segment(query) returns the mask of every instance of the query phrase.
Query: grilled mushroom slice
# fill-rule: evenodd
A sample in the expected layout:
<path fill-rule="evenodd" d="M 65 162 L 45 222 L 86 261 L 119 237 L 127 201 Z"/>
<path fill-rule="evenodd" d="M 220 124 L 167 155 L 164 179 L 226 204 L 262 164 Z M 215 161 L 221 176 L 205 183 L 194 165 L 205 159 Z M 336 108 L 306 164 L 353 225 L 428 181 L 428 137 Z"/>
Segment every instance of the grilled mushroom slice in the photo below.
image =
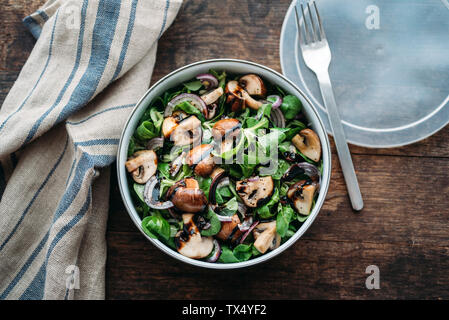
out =
<path fill-rule="evenodd" d="M 276 227 L 276 221 L 270 221 L 272 222 L 261 223 L 256 226 L 253 231 L 253 235 L 255 240 L 254 246 L 257 250 L 263 254 L 269 249 L 277 248 L 280 244 L 280 238 L 281 237 L 277 238 Z"/>
<path fill-rule="evenodd" d="M 207 203 L 207 199 L 203 191 L 199 187 L 198 183 L 195 179 L 191 178 L 186 178 L 186 179 L 179 181 L 174 185 L 167 191 L 167 200 L 172 202 L 176 209 L 183 212 L 196 213 L 202 211 L 206 207 Z"/>
<path fill-rule="evenodd" d="M 273 180 L 271 176 L 261 177 L 256 176 L 236 182 L 236 189 L 238 194 L 246 205 L 253 208 L 261 206 L 268 202 L 274 190 L 274 185 Z"/>
<path fill-rule="evenodd" d="M 167 138 L 168 138 L 178 125 L 178 121 L 173 117 L 172 116 L 165 118 L 162 125 L 162 132 L 164 137 Z"/>
<path fill-rule="evenodd" d="M 140 184 L 144 184 L 156 173 L 157 167 L 157 157 L 156 153 L 152 150 L 142 150 L 135 153 L 125 164 L 126 167 L 129 173 L 130 171 L 134 180 L 134 181 Z"/>
<path fill-rule="evenodd" d="M 214 158 L 212 154 L 213 146 L 209 144 L 204 144 L 195 147 L 190 151 L 186 159 L 186 163 L 190 166 L 194 166 L 194 172 L 198 175 L 205 177 L 209 175 L 213 170 L 215 166 Z"/>
<path fill-rule="evenodd" d="M 173 131 L 170 137 L 176 146 L 194 144 L 201 140 L 201 136 L 202 132 L 201 127 L 201 121 L 195 116 L 189 116 L 189 117 L 181 121 L 177 127 Z"/>
<path fill-rule="evenodd" d="M 206 105 L 210 105 L 218 100 L 224 93 L 224 92 L 221 86 L 217 88 L 208 92 L 201 96 L 201 98 L 205 103 Z"/>
<path fill-rule="evenodd" d="M 176 111 L 170 116 L 165 118 L 162 125 L 162 132 L 164 137 L 166 138 L 170 137 L 171 133 L 174 131 L 181 121 L 188 117 L 189 116 L 185 113 L 181 111 Z"/>
<path fill-rule="evenodd" d="M 248 94 L 257 96 L 261 97 L 265 97 L 267 92 L 266 88 L 263 81 L 258 75 L 253 74 L 249 74 L 240 78 L 239 81 L 240 86 L 244 88 L 248 93 Z"/>
<path fill-rule="evenodd" d="M 230 118 L 228 119 L 224 119 L 217 121 L 214 125 L 212 129 L 212 134 L 215 140 L 221 141 L 223 139 L 238 137 L 240 133 L 241 125 L 240 121 L 238 119 Z"/>
<path fill-rule="evenodd" d="M 252 98 L 250 94 L 246 90 L 241 87 L 237 81 L 233 80 L 228 82 L 225 88 L 225 91 L 227 95 L 227 103 L 231 105 L 231 110 L 235 112 L 235 111 L 239 111 L 244 110 L 246 106 L 256 110 L 260 107 L 263 103 Z"/>
<path fill-rule="evenodd" d="M 212 179 L 213 180 L 217 178 L 218 180 L 218 177 L 223 175 L 225 174 L 225 170 L 219 167 L 216 167 L 212 172 L 210 175 L 210 176 Z"/>
<path fill-rule="evenodd" d="M 305 180 L 301 180 L 290 187 L 287 193 L 287 197 L 290 199 L 298 213 L 305 215 L 309 215 L 315 193 L 317 189 L 316 185 L 314 183 L 310 183 Z"/>
<path fill-rule="evenodd" d="M 312 160 L 316 162 L 320 161 L 321 153 L 321 147 L 320 140 L 317 134 L 313 130 L 309 129 L 302 129 L 298 134 L 293 137 L 292 142 L 298 149 L 302 153 Z"/>
<path fill-rule="evenodd" d="M 237 241 L 237 240 L 242 234 L 238 226 L 240 224 L 240 220 L 237 214 L 232 215 L 232 221 L 226 222 L 222 222 L 221 224 L 221 228 L 220 232 L 216 235 L 217 238 L 223 241 L 228 241 L 228 240 L 232 242 Z"/>
<path fill-rule="evenodd" d="M 195 214 L 183 214 L 182 217 L 184 225 L 183 230 L 178 232 L 175 237 L 175 244 L 178 252 L 183 255 L 190 258 L 195 259 L 200 259 L 205 257 L 209 255 L 212 251 L 214 246 L 212 237 L 202 237 L 198 228 L 193 220 Z"/>
<path fill-rule="evenodd" d="M 226 97 L 226 103 L 230 104 L 231 105 L 231 109 L 233 112 L 242 111 L 246 108 L 245 101 L 243 97 L 242 96 L 242 91 L 244 91 L 244 89 L 240 87 L 237 81 L 229 81 L 226 85 L 225 89 Z"/>

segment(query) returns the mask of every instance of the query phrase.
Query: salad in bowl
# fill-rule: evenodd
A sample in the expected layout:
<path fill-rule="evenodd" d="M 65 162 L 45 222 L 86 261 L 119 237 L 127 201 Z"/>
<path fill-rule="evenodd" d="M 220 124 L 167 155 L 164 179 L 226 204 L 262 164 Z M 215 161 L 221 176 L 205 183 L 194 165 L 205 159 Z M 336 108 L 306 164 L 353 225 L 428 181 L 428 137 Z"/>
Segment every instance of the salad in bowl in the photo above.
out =
<path fill-rule="evenodd" d="M 315 205 L 319 195 L 323 171 L 322 144 L 318 134 L 311 128 L 300 99 L 255 73 L 239 73 L 212 69 L 166 90 L 150 102 L 136 124 L 135 130 L 130 136 L 126 161 L 122 164 L 127 171 L 127 180 L 134 208 L 141 219 L 141 229 L 149 238 L 156 239 L 172 250 L 185 257 L 213 264 L 226 264 L 244 262 L 272 252 L 289 240 L 307 220 Z"/>

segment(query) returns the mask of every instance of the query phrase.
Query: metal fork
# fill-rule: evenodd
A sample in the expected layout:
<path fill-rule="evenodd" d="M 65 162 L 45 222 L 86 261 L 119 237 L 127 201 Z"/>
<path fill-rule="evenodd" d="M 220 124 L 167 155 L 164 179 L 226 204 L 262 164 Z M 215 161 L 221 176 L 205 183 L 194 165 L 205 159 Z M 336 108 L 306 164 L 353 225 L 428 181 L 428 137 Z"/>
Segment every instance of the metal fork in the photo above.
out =
<path fill-rule="evenodd" d="M 295 6 L 295 12 L 299 41 L 302 54 L 305 63 L 316 75 L 319 83 L 320 89 L 327 111 L 329 120 L 333 134 L 336 147 L 351 202 L 353 209 L 358 211 L 363 209 L 363 201 L 350 153 L 346 140 L 343 128 L 334 95 L 330 79 L 328 70 L 331 59 L 331 52 L 327 41 L 322 23 L 315 1 L 308 1 L 306 11 L 302 3 L 300 4 L 302 15 L 303 28 L 302 29 L 296 3 Z M 315 14 L 312 13 L 311 4 L 313 4 Z M 304 29 L 304 36 L 301 34 Z"/>

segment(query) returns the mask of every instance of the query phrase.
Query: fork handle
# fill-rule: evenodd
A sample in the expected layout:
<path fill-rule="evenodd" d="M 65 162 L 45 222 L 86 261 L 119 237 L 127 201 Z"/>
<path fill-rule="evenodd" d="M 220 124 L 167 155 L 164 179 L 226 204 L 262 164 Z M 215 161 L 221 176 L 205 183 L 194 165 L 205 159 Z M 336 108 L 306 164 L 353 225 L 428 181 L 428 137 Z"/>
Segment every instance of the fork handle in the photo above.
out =
<path fill-rule="evenodd" d="M 329 120 L 333 134 L 336 147 L 340 163 L 346 184 L 349 196 L 353 209 L 359 211 L 363 209 L 363 201 L 350 153 L 346 140 L 344 130 L 338 110 L 333 91 L 328 71 L 317 74 L 321 92 L 327 111 Z"/>

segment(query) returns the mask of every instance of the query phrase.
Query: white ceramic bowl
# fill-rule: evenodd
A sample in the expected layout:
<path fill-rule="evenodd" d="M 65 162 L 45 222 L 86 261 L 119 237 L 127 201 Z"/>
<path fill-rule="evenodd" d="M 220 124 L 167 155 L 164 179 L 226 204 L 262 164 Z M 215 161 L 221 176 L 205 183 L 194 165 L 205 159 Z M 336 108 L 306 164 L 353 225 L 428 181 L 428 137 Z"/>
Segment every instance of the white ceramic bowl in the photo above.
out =
<path fill-rule="evenodd" d="M 308 97 L 290 81 L 282 75 L 275 71 L 262 65 L 247 61 L 232 59 L 214 59 L 193 63 L 173 71 L 153 85 L 140 100 L 129 116 L 120 139 L 117 158 L 117 170 L 119 187 L 126 208 L 132 220 L 143 235 L 162 251 L 179 260 L 189 264 L 207 268 L 220 269 L 230 269 L 246 267 L 266 261 L 284 251 L 301 237 L 314 221 L 323 204 L 328 189 L 331 171 L 331 154 L 329 140 L 322 121 Z M 277 85 L 287 92 L 297 96 L 303 104 L 303 110 L 312 128 L 318 135 L 321 141 L 322 147 L 323 172 L 319 196 L 309 217 L 292 237 L 278 248 L 256 258 L 243 262 L 226 264 L 218 263 L 210 263 L 186 257 L 173 250 L 158 240 L 148 237 L 144 232 L 141 226 L 141 218 L 135 209 L 127 181 L 127 173 L 124 165 L 126 161 L 129 142 L 138 124 L 139 120 L 152 101 L 167 90 L 193 78 L 198 74 L 208 72 L 208 69 L 225 70 L 229 73 L 239 74 L 254 73 L 259 75 L 267 81 Z"/>

